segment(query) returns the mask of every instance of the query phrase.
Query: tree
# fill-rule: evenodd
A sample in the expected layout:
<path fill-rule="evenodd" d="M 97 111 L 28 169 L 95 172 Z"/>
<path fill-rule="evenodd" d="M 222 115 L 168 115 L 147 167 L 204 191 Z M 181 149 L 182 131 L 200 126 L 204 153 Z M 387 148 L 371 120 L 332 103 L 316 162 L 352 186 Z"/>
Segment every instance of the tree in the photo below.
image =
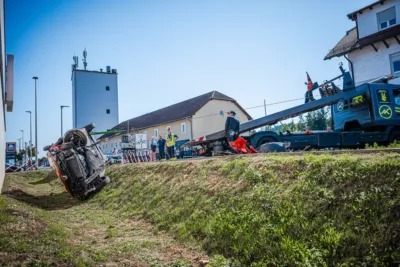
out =
<path fill-rule="evenodd" d="M 327 126 L 332 127 L 332 122 L 331 111 L 329 107 L 311 112 L 304 115 L 300 115 L 297 124 L 293 120 L 289 123 L 285 123 L 273 126 L 271 130 L 278 133 L 280 132 L 284 133 L 288 130 L 293 133 L 298 131 L 303 132 L 308 127 L 312 130 L 326 130 Z"/>
<path fill-rule="evenodd" d="M 29 157 L 31 157 L 30 151 L 30 147 L 27 147 L 27 151 L 25 149 L 21 149 L 18 153 L 17 152 L 16 159 L 21 161 L 23 158 L 26 152 L 27 152 L 28 156 Z M 34 157 L 36 152 L 36 148 L 34 147 L 32 147 L 32 155 L 33 153 L 32 157 Z"/>
<path fill-rule="evenodd" d="M 299 118 L 299 122 L 297 123 L 297 127 L 299 131 L 305 131 L 305 129 L 307 125 L 307 123 L 304 117 L 302 116 L 304 115 L 300 115 Z"/>
<path fill-rule="evenodd" d="M 298 124 L 298 128 L 304 131 L 306 126 L 313 130 L 326 130 L 326 128 L 332 124 L 331 121 L 331 113 L 329 108 L 324 108 L 308 113 L 307 113 L 304 118 L 300 115 L 300 120 Z"/>

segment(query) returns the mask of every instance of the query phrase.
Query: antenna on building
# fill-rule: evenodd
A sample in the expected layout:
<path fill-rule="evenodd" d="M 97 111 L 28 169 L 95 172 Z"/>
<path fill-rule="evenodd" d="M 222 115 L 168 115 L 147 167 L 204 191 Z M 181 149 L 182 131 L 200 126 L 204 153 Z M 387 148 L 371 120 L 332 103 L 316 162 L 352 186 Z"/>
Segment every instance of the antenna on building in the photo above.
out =
<path fill-rule="evenodd" d="M 87 52 L 85 47 L 85 50 L 83 52 L 83 57 L 82 61 L 83 59 L 84 70 L 86 70 L 87 64 L 86 57 L 87 59 Z"/>
<path fill-rule="evenodd" d="M 78 56 L 73 56 L 74 65 L 73 63 L 72 65 L 72 69 L 75 70 L 78 68 Z"/>

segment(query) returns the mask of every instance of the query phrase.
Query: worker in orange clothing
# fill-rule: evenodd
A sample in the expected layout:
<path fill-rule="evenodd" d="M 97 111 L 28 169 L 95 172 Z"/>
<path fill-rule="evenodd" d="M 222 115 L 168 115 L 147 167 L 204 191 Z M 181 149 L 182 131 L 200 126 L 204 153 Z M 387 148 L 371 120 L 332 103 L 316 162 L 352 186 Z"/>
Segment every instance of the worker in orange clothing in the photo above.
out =
<path fill-rule="evenodd" d="M 312 90 L 314 86 L 314 84 L 311 79 L 308 73 L 309 72 L 306 72 L 307 76 L 307 81 L 306 86 L 307 84 L 307 91 L 305 97 L 305 103 L 307 103 L 315 100 L 313 96 Z"/>

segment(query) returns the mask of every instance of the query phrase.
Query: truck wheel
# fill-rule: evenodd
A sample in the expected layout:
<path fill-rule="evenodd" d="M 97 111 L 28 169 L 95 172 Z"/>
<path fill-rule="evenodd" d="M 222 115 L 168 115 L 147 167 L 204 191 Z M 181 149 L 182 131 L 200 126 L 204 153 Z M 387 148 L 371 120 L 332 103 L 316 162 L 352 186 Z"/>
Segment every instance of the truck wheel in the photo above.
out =
<path fill-rule="evenodd" d="M 264 153 L 281 152 L 286 152 L 286 150 L 284 144 L 279 142 L 269 142 L 271 143 L 266 143 L 262 145 L 261 146 L 257 151 L 260 153 Z"/>
<path fill-rule="evenodd" d="M 67 131 L 64 136 L 64 143 L 70 142 L 72 141 L 77 147 L 86 146 L 86 145 L 88 141 L 86 136 L 83 132 L 78 129 L 72 129 L 68 131 Z"/>
<path fill-rule="evenodd" d="M 274 142 L 276 142 L 276 139 L 272 137 L 264 137 L 260 140 L 259 140 L 256 147 L 257 147 L 257 151 L 258 150 L 260 149 L 262 145 Z"/>

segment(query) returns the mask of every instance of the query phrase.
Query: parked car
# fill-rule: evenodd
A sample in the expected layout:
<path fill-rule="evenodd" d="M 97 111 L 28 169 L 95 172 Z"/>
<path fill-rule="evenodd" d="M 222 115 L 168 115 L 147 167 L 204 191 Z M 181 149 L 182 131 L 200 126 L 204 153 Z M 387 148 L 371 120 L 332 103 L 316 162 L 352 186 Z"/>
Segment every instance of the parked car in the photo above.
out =
<path fill-rule="evenodd" d="M 21 170 L 20 166 L 12 165 L 5 164 L 5 172 L 8 173 L 16 172 L 20 172 Z"/>

